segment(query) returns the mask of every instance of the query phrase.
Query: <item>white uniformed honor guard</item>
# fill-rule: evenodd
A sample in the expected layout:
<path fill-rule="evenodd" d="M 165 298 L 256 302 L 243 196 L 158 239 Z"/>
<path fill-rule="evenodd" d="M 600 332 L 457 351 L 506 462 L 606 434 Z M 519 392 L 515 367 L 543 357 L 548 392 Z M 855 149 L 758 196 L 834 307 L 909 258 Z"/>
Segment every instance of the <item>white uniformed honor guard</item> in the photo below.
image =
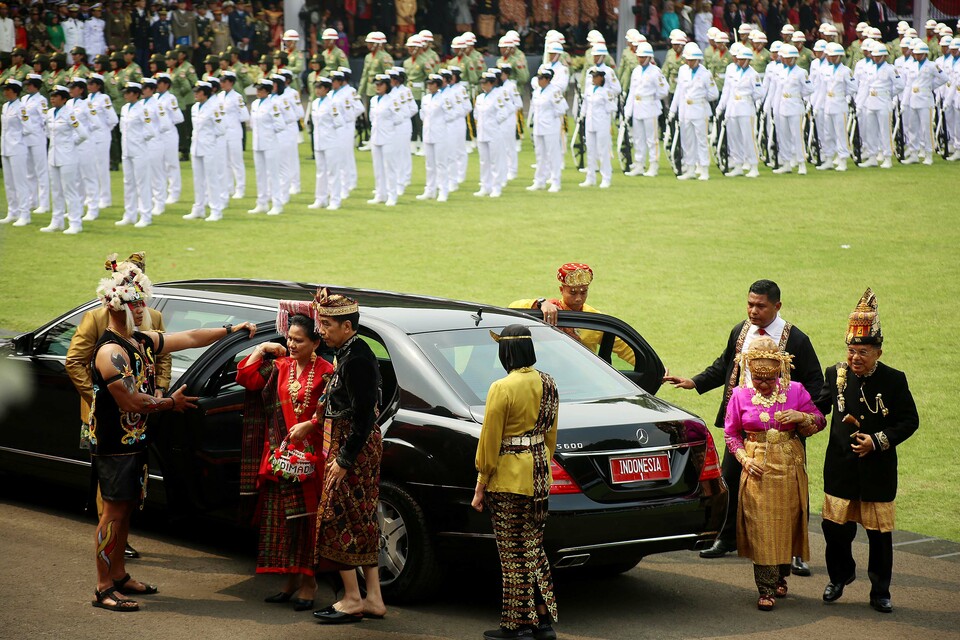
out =
<path fill-rule="evenodd" d="M 928 45 L 918 38 L 912 45 L 913 60 L 911 64 L 910 82 L 905 91 L 909 96 L 909 106 L 906 110 L 905 122 L 910 123 L 912 146 L 903 164 L 909 164 L 918 161 L 920 156 L 924 157 L 923 164 L 930 166 L 933 162 L 934 148 L 932 120 L 935 103 L 935 92 L 947 82 L 947 77 L 939 67 L 928 59 L 930 51 Z"/>
<path fill-rule="evenodd" d="M 365 111 L 361 100 L 355 89 L 348 84 L 350 74 L 348 68 L 342 67 L 330 73 L 331 84 L 328 100 L 334 103 L 343 118 L 343 126 L 337 129 L 333 148 L 326 153 L 326 160 L 329 168 L 331 160 L 338 168 L 341 174 L 339 179 L 340 189 L 340 200 L 346 199 L 357 184 L 357 173 L 355 156 L 353 148 L 357 120 Z"/>
<path fill-rule="evenodd" d="M 70 104 L 79 121 L 84 125 L 88 133 L 88 137 L 78 145 L 77 151 L 83 160 L 78 166 L 79 171 L 80 189 L 86 210 L 84 220 L 89 221 L 96 220 L 99 215 L 99 203 L 100 197 L 96 165 L 92 160 L 95 155 L 95 139 L 99 134 L 101 123 L 100 119 L 91 114 L 91 107 L 86 99 L 87 93 L 86 77 L 74 76 L 68 86 L 71 95 Z"/>
<path fill-rule="evenodd" d="M 332 79 L 328 77 L 320 77 L 315 84 L 315 92 L 316 98 L 311 102 L 310 119 L 313 124 L 313 147 L 316 164 L 315 201 L 307 207 L 313 209 L 326 208 L 330 210 L 339 210 L 341 202 L 343 170 L 341 166 L 341 150 L 337 147 L 341 137 L 340 130 L 346 126 L 346 114 L 331 94 L 332 90 Z"/>
<path fill-rule="evenodd" d="M 858 88 L 858 83 L 850 69 L 841 63 L 844 52 L 842 45 L 832 42 L 825 45 L 825 62 L 821 63 L 818 73 L 818 91 L 823 110 L 822 127 L 818 127 L 823 163 L 817 170 L 826 170 L 834 168 L 838 171 L 846 171 L 850 153 L 846 128 L 846 118 L 848 111 L 848 103 L 855 98 Z"/>
<path fill-rule="evenodd" d="M 436 199 L 440 202 L 446 202 L 450 183 L 449 174 L 454 166 L 450 148 L 451 123 L 459 117 L 460 111 L 456 106 L 452 91 L 448 94 L 443 90 L 444 82 L 440 74 L 429 74 L 426 83 L 426 92 L 421 99 L 420 116 L 422 123 L 422 136 L 425 150 L 426 180 L 424 192 L 416 197 L 419 200 Z"/>
<path fill-rule="evenodd" d="M 783 44 L 779 54 L 783 66 L 779 73 L 779 93 L 775 98 L 775 103 L 773 107 L 777 125 L 777 139 L 781 166 L 773 171 L 777 174 L 791 173 L 795 167 L 800 175 L 807 174 L 805 153 L 803 143 L 803 121 L 805 110 L 805 101 L 813 92 L 813 87 L 806 70 L 797 65 L 799 53 L 795 46 Z"/>
<path fill-rule="evenodd" d="M 375 79 L 376 95 L 371 98 L 370 108 L 371 130 L 370 142 L 372 151 L 375 186 L 375 197 L 367 201 L 368 204 L 386 204 L 386 206 L 395 206 L 397 202 L 397 190 L 399 182 L 399 159 L 396 153 L 391 153 L 392 147 L 396 146 L 396 139 L 401 123 L 405 120 L 410 121 L 403 106 L 392 88 L 390 76 L 386 74 L 376 74 Z M 404 147 L 409 151 L 409 147 L 405 140 Z"/>
<path fill-rule="evenodd" d="M 221 187 L 225 179 L 223 156 L 217 154 L 225 129 L 222 114 L 219 110 L 218 101 L 213 99 L 213 88 L 209 82 L 199 81 L 194 88 L 195 103 L 192 107 L 192 135 L 190 151 L 193 170 L 194 202 L 191 213 L 185 215 L 183 219 L 204 219 L 209 222 L 222 220 L 222 213 L 227 204 L 224 197 L 225 191 Z M 210 210 L 210 215 L 205 217 L 207 206 Z"/>
<path fill-rule="evenodd" d="M 670 116 L 679 118 L 684 170 L 678 178 L 682 180 L 692 179 L 699 173 L 699 180 L 709 180 L 709 151 L 707 133 L 710 111 L 709 103 L 719 98 L 719 92 L 711 73 L 702 65 L 703 55 L 697 43 L 686 43 L 683 49 L 682 56 L 686 64 L 680 67 L 677 78 L 677 88 L 670 107 Z"/>
<path fill-rule="evenodd" d="M 223 104 L 223 119 L 227 126 L 226 140 L 227 144 L 227 190 L 231 193 L 230 197 L 236 199 L 244 197 L 247 186 L 247 170 L 243 163 L 243 124 L 250 119 L 250 114 L 242 97 L 235 88 L 237 81 L 237 74 L 229 69 L 220 72 L 220 100 Z"/>
<path fill-rule="evenodd" d="M 578 186 L 587 187 L 596 186 L 596 172 L 600 173 L 600 188 L 609 188 L 612 175 L 611 152 L 612 145 L 611 130 L 612 119 L 617 110 L 617 101 L 619 94 L 614 87 L 608 84 L 609 78 L 603 69 L 593 66 L 588 72 L 591 85 L 584 90 L 584 100 L 583 107 L 585 111 L 584 125 L 586 129 L 587 168 L 585 180 Z"/>
<path fill-rule="evenodd" d="M 531 191 L 544 189 L 550 183 L 549 192 L 559 192 L 561 188 L 562 156 L 564 152 L 561 137 L 562 123 L 568 107 L 561 90 L 552 83 L 553 71 L 550 67 L 544 65 L 539 68 L 536 78 L 538 85 L 531 95 L 529 120 L 532 124 L 532 132 L 536 161 L 536 169 L 533 184 L 526 188 Z"/>
<path fill-rule="evenodd" d="M 30 215 L 28 190 L 29 184 L 26 178 L 27 160 L 27 150 L 24 140 L 25 132 L 29 123 L 29 115 L 26 107 L 19 98 L 23 88 L 22 82 L 10 77 L 2 87 L 5 102 L 2 107 L 2 122 L 0 130 L 0 156 L 2 156 L 3 179 L 7 204 L 7 215 L 0 222 L 4 224 L 12 222 L 17 226 L 24 226 L 30 222 Z"/>
<path fill-rule="evenodd" d="M 167 187 L 163 167 L 163 139 L 166 132 L 164 128 L 169 124 L 165 113 L 161 116 L 161 107 L 155 94 L 158 86 L 156 78 L 151 77 L 142 79 L 142 104 L 146 114 L 153 127 L 153 136 L 146 144 L 148 151 L 151 199 L 151 217 L 162 215 L 165 210 L 165 202 L 167 198 Z"/>
<path fill-rule="evenodd" d="M 299 121 L 305 116 L 299 93 L 291 85 L 293 81 L 293 73 L 288 69 L 282 69 L 279 76 L 275 76 L 277 89 L 285 115 L 286 128 L 281 138 L 282 143 L 280 175 L 284 188 L 287 192 L 284 203 L 288 202 L 290 196 L 300 193 L 301 187 L 300 164 L 298 147 L 300 142 Z"/>
<path fill-rule="evenodd" d="M 729 65 L 726 71 L 720 99 L 717 108 L 717 115 L 725 114 L 726 129 L 730 162 L 730 169 L 726 174 L 729 178 L 744 175 L 750 178 L 758 177 L 758 156 L 755 137 L 756 102 L 761 99 L 763 91 L 762 84 L 758 73 L 751 65 L 754 55 L 752 50 L 743 46 L 738 46 L 734 64 Z"/>
<path fill-rule="evenodd" d="M 152 179 L 151 170 L 152 162 L 149 151 L 149 144 L 156 134 L 156 126 L 142 100 L 142 84 L 129 81 L 123 89 L 123 96 L 126 103 L 121 109 L 120 118 L 124 195 L 124 213 L 122 219 L 114 223 L 119 226 L 134 224 L 139 228 L 149 226 L 152 221 L 152 206 L 151 197 Z"/>
<path fill-rule="evenodd" d="M 477 139 L 480 162 L 480 188 L 473 196 L 481 196 L 500 197 L 502 185 L 506 177 L 499 174 L 505 167 L 505 162 L 500 161 L 503 153 L 500 127 L 504 120 L 510 116 L 511 112 L 499 97 L 496 89 L 497 75 L 489 71 L 482 74 L 480 83 L 481 93 L 477 96 L 474 111 L 477 127 Z"/>
<path fill-rule="evenodd" d="M 631 73 L 629 90 L 624 106 L 624 117 L 630 119 L 634 156 L 634 167 L 625 175 L 654 177 L 658 174 L 660 148 L 658 130 L 658 121 L 663 107 L 662 102 L 668 95 L 669 87 L 661 71 L 653 62 L 654 51 L 648 42 L 640 42 L 637 46 L 638 65 Z"/>
<path fill-rule="evenodd" d="M 173 204 L 179 201 L 182 186 L 179 156 L 179 134 L 177 126 L 185 120 L 176 97 L 170 90 L 172 83 L 172 79 L 168 73 L 160 73 L 156 75 L 157 87 L 158 115 L 161 121 L 162 151 L 162 166 L 163 174 L 166 184 L 166 196 L 165 205 Z"/>
<path fill-rule="evenodd" d="M 86 127 L 75 114 L 73 109 L 68 103 L 69 89 L 62 85 L 55 85 L 50 95 L 51 108 L 47 112 L 46 130 L 49 141 L 48 156 L 48 169 L 51 185 L 52 215 L 50 224 L 40 230 L 46 232 L 62 231 L 66 215 L 70 225 L 63 233 L 74 234 L 82 232 L 82 203 L 78 185 L 78 166 L 80 159 L 77 148 L 89 136 Z"/>
<path fill-rule="evenodd" d="M 42 74 L 27 74 L 24 84 L 24 92 L 20 97 L 27 110 L 28 119 L 24 128 L 24 141 L 27 151 L 26 179 L 28 184 L 28 208 L 33 209 L 33 213 L 40 214 L 48 212 L 50 205 L 49 177 L 48 172 L 46 124 L 47 99 L 39 92 L 43 85 Z"/>
<path fill-rule="evenodd" d="M 118 123 L 118 117 L 111 100 L 109 96 L 103 92 L 104 86 L 104 79 L 102 75 L 93 72 L 87 80 L 89 93 L 87 99 L 91 119 L 99 121 L 99 126 L 91 129 L 91 137 L 93 144 L 93 155 L 92 162 L 95 168 L 94 172 L 99 203 L 97 209 L 103 209 L 112 206 L 112 199 L 109 157 L 113 129 Z"/>
<path fill-rule="evenodd" d="M 467 142 L 467 128 L 468 114 L 472 111 L 473 107 L 469 92 L 469 85 L 461 80 L 462 69 L 458 66 L 453 65 L 440 71 L 448 85 L 448 89 L 453 95 L 460 113 L 458 118 L 451 125 L 451 132 L 450 136 L 452 160 L 454 166 L 450 173 L 450 183 L 448 187 L 448 192 L 456 191 L 465 179 L 469 150 Z"/>
<path fill-rule="evenodd" d="M 255 208 L 247 212 L 251 214 L 274 212 L 274 214 L 281 213 L 284 205 L 283 191 L 279 173 L 280 138 L 286 127 L 280 100 L 274 94 L 275 83 L 269 79 L 263 79 L 256 86 L 256 99 L 250 104 L 250 117 L 255 173 L 257 189 L 257 199 Z"/>

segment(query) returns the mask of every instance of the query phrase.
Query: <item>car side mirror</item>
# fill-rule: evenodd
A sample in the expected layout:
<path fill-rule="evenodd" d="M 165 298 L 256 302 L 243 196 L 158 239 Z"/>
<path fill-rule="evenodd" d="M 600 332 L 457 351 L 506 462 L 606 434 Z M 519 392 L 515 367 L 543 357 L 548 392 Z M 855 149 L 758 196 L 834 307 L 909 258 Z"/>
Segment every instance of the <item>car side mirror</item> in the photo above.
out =
<path fill-rule="evenodd" d="M 23 356 L 32 355 L 34 348 L 34 333 L 30 332 L 19 335 L 13 341 L 16 355 Z"/>

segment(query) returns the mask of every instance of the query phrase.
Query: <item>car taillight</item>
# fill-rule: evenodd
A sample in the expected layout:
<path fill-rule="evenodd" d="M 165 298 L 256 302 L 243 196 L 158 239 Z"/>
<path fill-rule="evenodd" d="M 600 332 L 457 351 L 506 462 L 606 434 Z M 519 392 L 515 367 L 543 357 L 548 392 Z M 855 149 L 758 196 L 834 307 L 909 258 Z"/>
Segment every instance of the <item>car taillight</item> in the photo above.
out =
<path fill-rule="evenodd" d="M 700 482 L 717 479 L 721 477 L 721 471 L 719 457 L 712 437 L 709 432 L 706 435 L 706 448 L 703 467 L 699 479 Z"/>
<path fill-rule="evenodd" d="M 580 493 L 581 489 L 573 479 L 555 460 L 551 459 L 552 484 L 550 490 L 550 495 L 559 495 Z"/>

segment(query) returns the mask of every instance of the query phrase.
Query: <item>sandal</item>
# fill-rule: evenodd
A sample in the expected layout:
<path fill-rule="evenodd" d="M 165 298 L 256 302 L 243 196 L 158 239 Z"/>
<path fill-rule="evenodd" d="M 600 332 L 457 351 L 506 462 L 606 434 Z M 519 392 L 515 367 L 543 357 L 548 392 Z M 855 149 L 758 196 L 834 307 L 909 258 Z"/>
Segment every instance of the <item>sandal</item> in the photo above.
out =
<path fill-rule="evenodd" d="M 775 589 L 775 596 L 778 598 L 784 598 L 787 596 L 788 590 L 787 584 L 785 579 L 780 579 L 776 582 Z"/>
<path fill-rule="evenodd" d="M 156 586 L 143 583 L 143 589 L 141 590 L 126 586 L 132 579 L 129 573 L 127 573 L 120 579 L 113 580 L 114 586 L 121 594 L 128 595 L 150 595 L 158 593 L 158 589 Z"/>
<path fill-rule="evenodd" d="M 92 603 L 92 607 L 101 608 L 112 611 L 126 612 L 139 610 L 139 605 L 136 601 L 117 597 L 117 587 L 111 587 L 103 591 L 95 590 L 95 596 L 96 600 Z M 105 600 L 114 600 L 113 604 L 106 603 Z"/>
<path fill-rule="evenodd" d="M 757 605 L 758 609 L 762 611 L 770 611 L 774 608 L 775 604 L 775 598 L 772 596 L 760 596 L 758 600 Z"/>

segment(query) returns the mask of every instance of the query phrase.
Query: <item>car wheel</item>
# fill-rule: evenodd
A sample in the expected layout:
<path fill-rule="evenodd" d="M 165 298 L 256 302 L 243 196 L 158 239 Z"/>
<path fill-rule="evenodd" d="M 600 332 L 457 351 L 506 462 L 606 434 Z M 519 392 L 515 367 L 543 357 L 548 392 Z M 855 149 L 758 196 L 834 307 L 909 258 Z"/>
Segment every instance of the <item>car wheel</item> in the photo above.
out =
<path fill-rule="evenodd" d="M 379 566 L 381 586 L 385 598 L 393 602 L 410 602 L 425 598 L 439 586 L 441 570 L 422 510 L 412 496 L 402 488 L 389 482 L 382 482 L 380 489 L 380 500 L 377 513 L 381 535 Z"/>

